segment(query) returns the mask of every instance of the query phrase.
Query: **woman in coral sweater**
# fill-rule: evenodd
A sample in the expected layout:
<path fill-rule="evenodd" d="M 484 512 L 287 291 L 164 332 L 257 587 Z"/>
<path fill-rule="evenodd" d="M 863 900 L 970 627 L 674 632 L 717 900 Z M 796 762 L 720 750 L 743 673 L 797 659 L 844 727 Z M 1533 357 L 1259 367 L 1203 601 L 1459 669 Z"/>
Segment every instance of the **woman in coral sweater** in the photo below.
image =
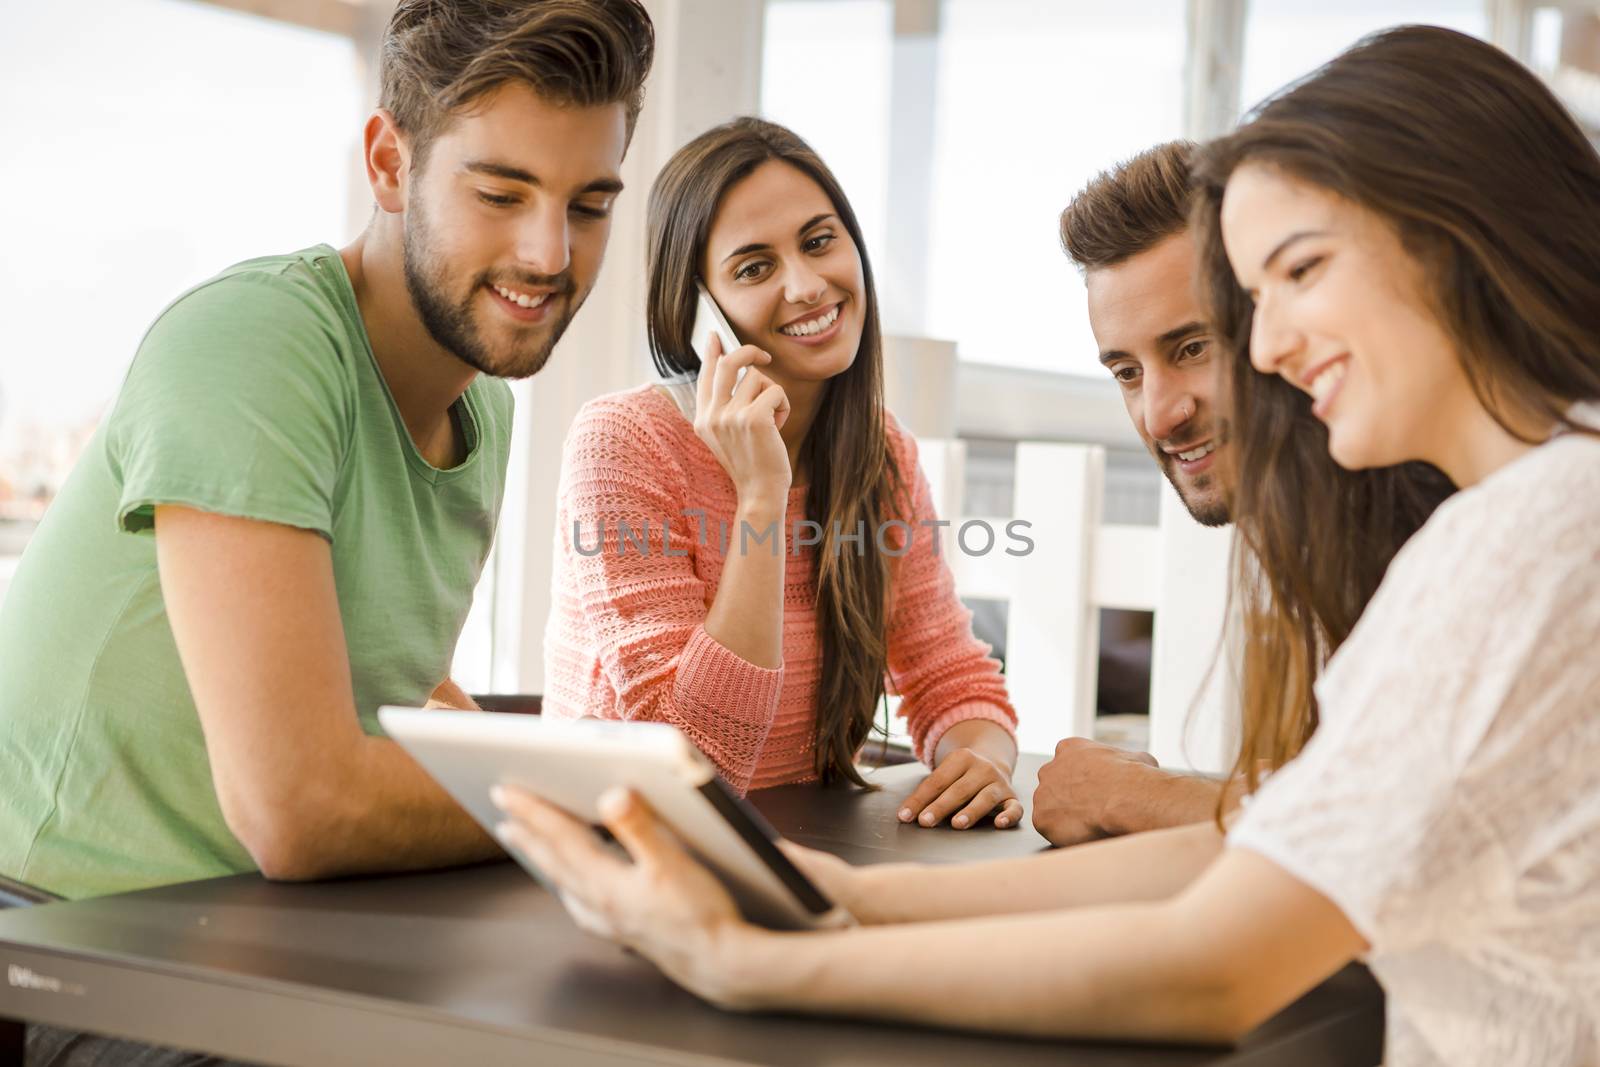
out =
<path fill-rule="evenodd" d="M 709 131 L 682 148 L 660 173 L 650 195 L 648 329 L 653 359 L 667 381 L 601 397 L 583 407 L 566 441 L 560 486 L 553 605 L 545 642 L 546 714 L 670 722 L 684 731 L 739 791 L 811 779 L 863 781 L 853 765 L 887 687 L 899 694 L 917 755 L 934 769 L 900 813 L 901 821 L 966 829 L 992 813 L 996 827 L 1017 827 L 1023 810 L 1011 787 L 1015 719 L 997 663 L 974 637 L 937 541 L 938 527 L 912 437 L 884 410 L 879 309 L 858 223 L 832 173 L 805 143 L 782 126 L 742 118 Z M 725 354 L 715 341 L 704 367 L 690 345 L 699 282 L 703 283 L 745 345 Z"/>

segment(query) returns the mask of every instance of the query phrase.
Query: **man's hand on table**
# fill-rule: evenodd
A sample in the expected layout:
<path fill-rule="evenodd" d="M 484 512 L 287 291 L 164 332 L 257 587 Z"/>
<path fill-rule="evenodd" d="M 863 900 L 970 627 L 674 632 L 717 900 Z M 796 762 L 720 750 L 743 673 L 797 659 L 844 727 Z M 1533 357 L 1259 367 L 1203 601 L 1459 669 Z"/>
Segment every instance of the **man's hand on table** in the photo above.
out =
<path fill-rule="evenodd" d="M 450 678 L 446 678 L 432 692 L 424 706 L 427 709 L 466 710 L 482 710 L 476 702 Z"/>
<path fill-rule="evenodd" d="M 1054 758 L 1041 768 L 1034 797 L 1033 827 L 1054 845 L 1065 846 L 1111 836 L 1189 824 L 1213 818 L 1223 783 L 1161 770 L 1156 760 L 1147 753 L 1125 750 L 1076 736 L 1057 744 Z"/>

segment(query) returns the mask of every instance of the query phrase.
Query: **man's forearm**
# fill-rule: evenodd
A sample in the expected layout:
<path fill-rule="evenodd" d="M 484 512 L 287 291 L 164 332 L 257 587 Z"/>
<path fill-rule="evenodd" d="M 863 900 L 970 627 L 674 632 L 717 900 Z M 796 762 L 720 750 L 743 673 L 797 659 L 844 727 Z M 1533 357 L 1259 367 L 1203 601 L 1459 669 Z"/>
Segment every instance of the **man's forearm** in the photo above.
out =
<path fill-rule="evenodd" d="M 274 863 L 262 867 L 269 877 L 298 880 L 368 872 L 408 870 L 475 862 L 500 856 L 502 849 L 399 745 L 385 738 L 363 736 L 337 772 L 331 772 L 315 785 L 309 783 L 293 818 L 285 821 L 284 832 L 295 838 L 278 850 Z"/>
<path fill-rule="evenodd" d="M 1107 833 L 1122 835 L 1189 825 L 1215 819 L 1225 783 L 1221 780 L 1200 776 L 1139 767 L 1138 781 L 1129 788 L 1113 790 L 1104 799 L 1103 827 Z"/>

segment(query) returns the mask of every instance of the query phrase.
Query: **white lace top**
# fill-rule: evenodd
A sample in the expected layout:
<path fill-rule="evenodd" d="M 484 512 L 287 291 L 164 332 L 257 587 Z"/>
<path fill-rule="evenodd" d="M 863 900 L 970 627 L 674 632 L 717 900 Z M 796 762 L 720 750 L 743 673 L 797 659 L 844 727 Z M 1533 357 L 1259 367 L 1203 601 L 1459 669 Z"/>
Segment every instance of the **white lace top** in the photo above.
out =
<path fill-rule="evenodd" d="M 1540 447 L 1446 502 L 1396 557 L 1373 600 L 1316 687 L 1322 724 L 1301 755 L 1265 783 L 1229 832 L 1229 845 L 1259 852 L 1334 902 L 1372 945 L 1367 961 L 1388 994 L 1387 1065 L 1594 1067 L 1600 1064 L 1600 439 L 1571 433 Z M 1593 408 L 1574 413 L 1587 426 L 1600 424 Z"/>

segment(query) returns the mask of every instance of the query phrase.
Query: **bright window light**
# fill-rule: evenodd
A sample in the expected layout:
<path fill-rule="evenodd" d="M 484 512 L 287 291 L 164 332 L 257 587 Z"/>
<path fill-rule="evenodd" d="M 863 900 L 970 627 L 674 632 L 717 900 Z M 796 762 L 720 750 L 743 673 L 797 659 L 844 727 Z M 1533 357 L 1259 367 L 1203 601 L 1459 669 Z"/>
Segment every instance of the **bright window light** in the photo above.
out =
<path fill-rule="evenodd" d="M 892 10 L 889 0 L 772 0 L 766 12 L 761 99 L 762 117 L 787 126 L 807 141 L 829 166 L 848 196 L 862 226 L 873 262 L 882 263 L 887 198 Z"/>
<path fill-rule="evenodd" d="M 1302 0 L 1250 0 L 1242 78 L 1242 106 L 1247 110 L 1272 92 L 1309 73 L 1369 33 L 1392 26 L 1413 23 L 1434 24 L 1482 37 L 1488 32 L 1485 0 L 1342 0 L 1338 3 L 1310 4 Z"/>
<path fill-rule="evenodd" d="M 363 109 L 354 46 L 346 39 L 182 0 L 77 0 L 14 5 L 0 40 L 0 126 L 0 226 L 9 247 L 0 268 L 0 517 L 27 518 L 37 512 L 73 463 L 82 441 L 113 397 L 145 330 L 166 304 L 187 287 L 242 259 L 350 237 L 349 206 Z"/>
<path fill-rule="evenodd" d="M 1152 145 L 1182 135 L 1185 0 L 1053 3 L 1024 0 L 947 0 L 943 7 L 927 324 L 929 335 L 956 340 L 962 359 L 1087 375 L 1103 376 L 1088 323 L 1082 279 L 1058 247 L 1058 215 L 1072 197 L 1097 172 Z"/>

